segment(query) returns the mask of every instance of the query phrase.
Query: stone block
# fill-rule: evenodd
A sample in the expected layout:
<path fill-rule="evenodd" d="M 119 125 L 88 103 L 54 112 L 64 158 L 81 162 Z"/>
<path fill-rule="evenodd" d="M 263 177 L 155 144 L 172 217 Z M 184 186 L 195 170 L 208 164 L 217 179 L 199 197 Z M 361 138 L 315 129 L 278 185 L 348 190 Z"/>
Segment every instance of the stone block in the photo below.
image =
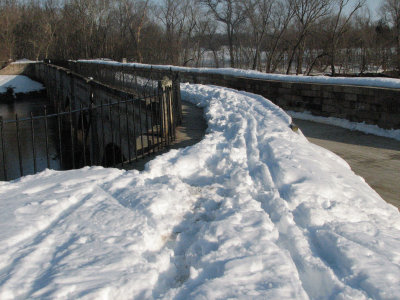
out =
<path fill-rule="evenodd" d="M 378 122 L 378 126 L 389 129 L 400 129 L 400 113 L 383 113 L 382 112 L 381 117 Z"/>
<path fill-rule="evenodd" d="M 326 105 L 331 105 L 333 106 L 337 104 L 337 101 L 335 99 L 329 98 L 322 98 L 322 103 Z"/>
<path fill-rule="evenodd" d="M 280 95 L 285 94 L 283 95 L 288 95 L 292 94 L 291 90 L 287 88 L 284 88 L 280 87 L 279 89 L 278 87 L 278 92 Z"/>
<path fill-rule="evenodd" d="M 333 113 L 337 112 L 337 108 L 335 106 L 331 105 L 323 104 L 322 107 L 322 112 L 325 112 L 330 114 Z"/>
<path fill-rule="evenodd" d="M 308 97 L 319 97 L 320 95 L 320 91 L 306 90 L 302 90 L 301 93 L 301 95 Z"/>
<path fill-rule="evenodd" d="M 318 84 L 313 84 L 311 85 L 310 83 L 310 89 L 313 91 L 319 91 L 323 90 L 323 87 L 325 86 Z"/>
<path fill-rule="evenodd" d="M 334 98 L 334 94 L 330 91 L 324 90 L 322 92 L 322 97 L 325 98 Z"/>
<path fill-rule="evenodd" d="M 355 106 L 354 109 L 358 111 L 367 111 L 369 108 L 369 104 L 368 104 L 364 102 L 355 102 Z"/>
<path fill-rule="evenodd" d="M 358 93 L 358 95 L 369 96 L 375 96 L 375 92 L 376 88 L 370 87 L 360 87 Z"/>
<path fill-rule="evenodd" d="M 310 110 L 316 112 L 321 112 L 322 110 L 322 105 L 320 104 L 306 103 L 304 107 L 308 110 Z"/>
<path fill-rule="evenodd" d="M 344 96 L 345 101 L 356 101 L 358 100 L 357 95 L 358 94 L 350 93 L 345 93 Z"/>
<path fill-rule="evenodd" d="M 337 92 L 336 93 L 338 92 L 343 93 L 344 89 L 344 86 L 338 85 L 334 85 L 333 88 L 333 92 Z"/>
<path fill-rule="evenodd" d="M 288 89 L 292 89 L 292 83 L 290 82 L 281 82 L 280 86 L 283 88 Z"/>

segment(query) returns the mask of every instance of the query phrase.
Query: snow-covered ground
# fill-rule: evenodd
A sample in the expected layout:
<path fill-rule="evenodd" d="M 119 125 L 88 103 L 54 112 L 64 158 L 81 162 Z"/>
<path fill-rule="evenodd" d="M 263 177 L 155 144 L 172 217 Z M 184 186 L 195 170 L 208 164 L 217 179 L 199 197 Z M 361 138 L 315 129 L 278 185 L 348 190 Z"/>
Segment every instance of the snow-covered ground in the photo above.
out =
<path fill-rule="evenodd" d="M 173 299 L 398 299 L 400 291 L 400 214 L 396 208 L 388 204 L 359 177 L 353 173 L 346 162 L 332 153 L 308 142 L 305 137 L 289 128 L 292 119 L 283 111 L 261 96 L 218 87 L 182 84 L 183 98 L 205 108 L 209 128 L 205 138 L 196 145 L 178 150 L 172 150 L 150 162 L 144 172 L 127 171 L 97 167 L 61 172 L 50 170 L 12 182 L 0 182 L 0 299 L 150 299 L 154 298 Z"/>
<path fill-rule="evenodd" d="M 45 88 L 44 87 L 41 83 L 34 81 L 27 77 L 22 75 L 0 75 L 0 93 L 5 93 L 8 87 L 12 87 L 14 89 L 14 93 L 26 93 L 38 91 L 39 91 Z"/>
<path fill-rule="evenodd" d="M 111 61 L 97 60 L 80 60 L 77 62 L 92 63 L 98 63 L 116 65 L 125 65 L 146 68 L 151 68 L 187 72 L 201 73 L 218 74 L 251 78 L 282 81 L 327 84 L 334 84 L 362 86 L 369 86 L 385 88 L 400 88 L 400 79 L 388 78 L 364 78 L 340 77 L 318 76 L 285 75 L 279 74 L 262 73 L 262 72 L 251 70 L 228 68 L 202 68 L 180 67 L 168 65 L 153 65 L 134 63 L 123 63 Z"/>
<path fill-rule="evenodd" d="M 385 129 L 381 128 L 376 125 L 369 125 L 371 124 L 353 122 L 343 119 L 332 117 L 325 117 L 312 115 L 310 112 L 304 112 L 286 111 L 289 115 L 295 118 L 303 120 L 307 120 L 336 126 L 352 130 L 360 131 L 369 134 L 396 139 L 396 140 L 400 140 L 400 129 Z"/>

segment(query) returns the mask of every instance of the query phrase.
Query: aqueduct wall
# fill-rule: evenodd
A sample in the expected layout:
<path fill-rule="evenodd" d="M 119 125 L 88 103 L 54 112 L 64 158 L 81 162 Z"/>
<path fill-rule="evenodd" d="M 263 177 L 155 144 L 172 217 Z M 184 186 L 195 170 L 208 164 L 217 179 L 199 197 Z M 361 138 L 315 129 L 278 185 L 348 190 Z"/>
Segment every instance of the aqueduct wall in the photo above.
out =
<path fill-rule="evenodd" d="M 203 72 L 185 71 L 173 71 L 152 65 L 152 70 L 159 77 L 163 74 L 169 76 L 173 73 L 178 76 L 181 82 L 185 82 L 217 85 L 246 91 L 261 95 L 269 99 L 285 110 L 302 111 L 309 111 L 314 115 L 340 118 L 355 122 L 363 122 L 388 129 L 400 129 L 400 89 L 348 85 L 326 84 L 281 81 L 251 78 Z M 149 67 L 142 67 L 125 64 L 114 65 L 80 61 L 78 62 L 70 62 L 70 68 L 86 74 L 93 74 L 101 70 L 108 73 L 128 72 L 149 72 Z"/>
<path fill-rule="evenodd" d="M 179 82 L 166 78 L 159 80 L 143 77 L 139 74 L 124 77 L 124 82 L 129 88 L 118 85 L 113 81 L 108 81 L 104 79 L 100 81 L 92 79 L 95 76 L 85 76 L 81 74 L 59 66 L 38 62 L 39 63 L 13 64 L 8 66 L 0 71 L 0 75 L 25 75 L 44 84 L 46 88 L 47 96 L 54 104 L 56 112 L 45 117 L 57 118 L 58 128 L 59 152 L 70 153 L 68 159 L 72 160 L 72 165 L 65 168 L 74 168 L 86 165 L 123 166 L 141 158 L 156 153 L 169 145 L 175 138 L 175 128 L 181 119 L 180 98 L 174 97 L 180 93 L 174 88 L 179 86 Z M 115 73 L 110 77 L 119 77 Z M 7 120 L 8 124 L 14 120 Z"/>

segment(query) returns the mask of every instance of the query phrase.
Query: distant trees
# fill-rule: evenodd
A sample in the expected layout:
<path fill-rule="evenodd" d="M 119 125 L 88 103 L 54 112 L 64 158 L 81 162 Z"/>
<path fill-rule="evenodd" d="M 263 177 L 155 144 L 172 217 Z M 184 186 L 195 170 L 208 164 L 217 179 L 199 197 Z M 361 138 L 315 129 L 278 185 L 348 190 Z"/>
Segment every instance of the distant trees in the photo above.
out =
<path fill-rule="evenodd" d="M 384 0 L 381 8 L 383 15 L 385 19 L 390 25 L 392 29 L 395 44 L 396 52 L 396 62 L 397 68 L 400 72 L 400 0 Z"/>
<path fill-rule="evenodd" d="M 18 6 L 15 0 L 0 0 L 0 51 L 1 59 L 4 60 L 11 59 L 15 57 L 16 41 L 17 37 L 15 33 L 15 29 L 18 24 L 20 20 L 20 11 Z"/>
<path fill-rule="evenodd" d="M 235 57 L 234 40 L 238 33 L 239 27 L 246 17 L 243 7 L 241 2 L 237 0 L 201 0 L 209 9 L 216 21 L 221 23 L 225 26 L 225 31 L 228 42 L 229 53 L 230 59 L 230 66 L 235 68 Z"/>
<path fill-rule="evenodd" d="M 195 66 L 226 66 L 248 68 L 269 72 L 308 74 L 319 72 L 328 72 L 332 75 L 345 72 L 357 72 L 400 70 L 400 0 L 383 0 L 380 20 L 372 20 L 363 0 L 140 0 L 0 0 L 0 60 L 24 58 L 35 59 L 53 58 L 60 59 L 97 58 L 104 57 L 119 60 L 127 57 L 130 61 Z"/>

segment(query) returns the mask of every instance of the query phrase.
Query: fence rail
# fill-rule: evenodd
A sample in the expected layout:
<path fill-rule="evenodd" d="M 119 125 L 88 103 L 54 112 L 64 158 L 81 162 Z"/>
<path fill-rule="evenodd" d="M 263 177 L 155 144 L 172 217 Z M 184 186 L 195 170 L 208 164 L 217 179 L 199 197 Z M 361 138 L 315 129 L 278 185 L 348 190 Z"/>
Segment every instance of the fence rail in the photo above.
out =
<path fill-rule="evenodd" d="M 103 92 L 101 98 L 91 86 L 90 100 L 86 103 L 79 103 L 78 99 L 63 101 L 59 101 L 60 94 L 58 90 L 65 82 L 50 77 L 54 70 L 47 65 L 38 69 L 36 73 L 40 72 L 46 79 L 52 105 L 43 107 L 43 113 L 39 115 L 32 115 L 21 117 L 17 114 L 15 118 L 6 120 L 0 116 L 0 158 L 2 169 L 0 173 L 5 181 L 29 174 L 34 174 L 46 168 L 62 170 L 79 168 L 84 166 L 101 165 L 107 167 L 123 167 L 146 156 L 154 154 L 169 146 L 175 138 L 175 130 L 178 120 L 178 113 L 172 80 L 156 81 L 152 89 L 141 90 L 136 92 L 125 92 L 116 97 L 114 91 L 112 96 L 106 101 Z"/>

